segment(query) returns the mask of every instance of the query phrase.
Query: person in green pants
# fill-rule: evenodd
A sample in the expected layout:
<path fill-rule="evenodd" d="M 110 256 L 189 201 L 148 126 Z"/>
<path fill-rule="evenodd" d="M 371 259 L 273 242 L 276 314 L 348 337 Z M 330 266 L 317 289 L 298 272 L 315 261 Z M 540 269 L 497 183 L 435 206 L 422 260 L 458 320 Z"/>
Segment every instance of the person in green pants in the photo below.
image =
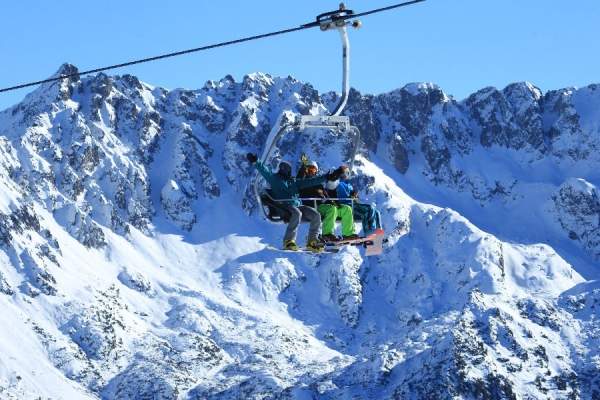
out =
<path fill-rule="evenodd" d="M 327 194 L 322 185 L 318 185 L 303 189 L 300 193 L 301 198 L 323 198 L 323 200 L 304 200 L 303 204 L 311 207 L 315 207 L 322 217 L 322 241 L 336 241 L 340 239 L 335 234 L 335 225 L 338 218 L 341 219 L 343 239 L 353 239 L 358 237 L 355 233 L 355 229 L 353 217 L 353 210 L 351 206 L 330 200 L 327 200 Z M 299 179 L 313 178 L 317 175 L 319 171 L 317 163 L 313 161 L 302 160 L 302 165 L 299 170 L 298 175 Z"/>
<path fill-rule="evenodd" d="M 341 219 L 342 231 L 342 235 L 344 240 L 357 238 L 355 230 L 352 207 L 344 204 L 334 203 L 336 204 L 326 204 L 328 203 L 319 205 L 317 209 L 322 216 L 322 224 L 323 240 L 337 239 L 334 233 L 335 231 L 335 224 L 338 217 Z"/>

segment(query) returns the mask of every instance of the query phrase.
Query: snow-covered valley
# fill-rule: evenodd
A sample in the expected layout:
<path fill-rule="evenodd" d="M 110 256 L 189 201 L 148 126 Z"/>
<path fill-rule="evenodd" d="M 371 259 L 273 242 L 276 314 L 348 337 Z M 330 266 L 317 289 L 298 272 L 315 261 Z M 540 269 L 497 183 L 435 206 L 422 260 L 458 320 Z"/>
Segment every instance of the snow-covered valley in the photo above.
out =
<path fill-rule="evenodd" d="M 381 256 L 368 258 L 354 246 L 335 254 L 294 254 L 270 249 L 281 245 L 283 227 L 266 222 L 260 217 L 249 185 L 254 172 L 245 159 L 246 152 L 259 152 L 282 111 L 310 114 L 326 113 L 336 101 L 335 93 L 320 94 L 308 83 L 256 73 L 236 82 L 229 76 L 196 90 L 154 88 L 132 76 L 96 76 L 42 85 L 17 105 L 0 113 L 0 398 L 105 399 L 600 399 L 600 282 L 600 174 L 600 86 L 542 92 L 529 83 L 515 83 L 501 90 L 486 88 L 458 102 L 433 84 L 413 84 L 375 97 L 352 90 L 346 113 L 363 132 L 358 171 L 362 199 L 378 203 L 389 239 Z M 333 167 L 327 153 L 336 148 L 323 133 L 312 138 L 292 138 L 281 146 L 285 158 L 304 148 L 326 168 Z M 75 72 L 75 67 L 65 63 L 57 73 Z"/>

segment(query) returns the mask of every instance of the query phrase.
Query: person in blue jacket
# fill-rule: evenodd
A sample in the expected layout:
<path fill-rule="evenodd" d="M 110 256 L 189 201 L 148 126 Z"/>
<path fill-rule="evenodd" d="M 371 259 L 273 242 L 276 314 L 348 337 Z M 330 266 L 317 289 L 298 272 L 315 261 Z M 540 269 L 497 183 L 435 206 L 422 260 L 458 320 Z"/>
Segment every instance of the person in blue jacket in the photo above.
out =
<path fill-rule="evenodd" d="M 270 185 L 274 200 L 282 200 L 281 204 L 289 212 L 291 216 L 284 235 L 284 249 L 297 251 L 299 248 L 296 243 L 297 231 L 303 215 L 310 223 L 307 244 L 307 249 L 314 252 L 319 252 L 323 251 L 323 244 L 318 240 L 318 236 L 321 230 L 321 218 L 319 212 L 313 208 L 302 204 L 299 198 L 299 191 L 304 188 L 318 185 L 323 183 L 327 180 L 336 180 L 343 172 L 340 168 L 334 172 L 306 179 L 297 180 L 292 177 L 292 168 L 290 163 L 286 161 L 281 161 L 278 167 L 278 171 L 274 173 L 258 159 L 256 155 L 252 153 L 248 153 L 246 157 L 249 163 L 255 166 L 259 172 Z"/>
<path fill-rule="evenodd" d="M 350 200 L 340 200 L 339 202 L 343 204 L 353 204 L 353 213 L 361 219 L 363 231 L 363 235 L 366 236 L 372 233 L 377 229 L 382 229 L 381 217 L 379 212 L 373 204 L 360 203 L 357 201 L 358 193 L 349 181 L 349 169 L 347 166 L 343 165 L 335 171 L 339 171 L 339 182 L 327 182 L 327 189 L 335 189 L 335 196 L 339 198 L 351 198 L 355 199 L 354 201 Z"/>

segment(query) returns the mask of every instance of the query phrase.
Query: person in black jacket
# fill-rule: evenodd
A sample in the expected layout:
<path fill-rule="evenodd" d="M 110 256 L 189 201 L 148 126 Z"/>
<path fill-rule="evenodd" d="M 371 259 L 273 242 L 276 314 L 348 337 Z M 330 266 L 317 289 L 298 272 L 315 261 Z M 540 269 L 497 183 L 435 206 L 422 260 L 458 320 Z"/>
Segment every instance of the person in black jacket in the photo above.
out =
<path fill-rule="evenodd" d="M 336 241 L 340 239 L 335 235 L 335 228 L 336 220 L 340 217 L 342 224 L 342 234 L 344 239 L 353 239 L 358 237 L 355 232 L 352 207 L 345 205 L 333 200 L 326 200 L 330 197 L 322 184 L 313 186 L 300 190 L 300 196 L 302 199 L 311 198 L 319 198 L 324 200 L 303 200 L 303 204 L 316 208 L 321 215 L 322 223 L 322 240 L 328 242 Z M 298 178 L 311 178 L 317 175 L 319 171 L 317 162 L 304 159 L 298 173 Z M 338 177 L 343 170 L 340 168 L 337 173 L 334 177 Z"/>

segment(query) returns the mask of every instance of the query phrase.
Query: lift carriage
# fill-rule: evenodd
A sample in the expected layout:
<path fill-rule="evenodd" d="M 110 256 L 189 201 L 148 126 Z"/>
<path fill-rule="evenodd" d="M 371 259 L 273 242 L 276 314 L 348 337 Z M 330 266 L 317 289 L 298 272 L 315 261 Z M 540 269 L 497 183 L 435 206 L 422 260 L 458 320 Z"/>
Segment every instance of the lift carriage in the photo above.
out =
<path fill-rule="evenodd" d="M 352 22 L 345 20 L 353 14 L 352 10 L 347 10 L 341 5 L 339 10 L 321 14 L 316 18 L 316 22 L 322 31 L 337 30 L 340 34 L 342 42 L 343 72 L 342 92 L 341 97 L 335 109 L 331 115 L 296 115 L 291 122 L 283 122 L 273 130 L 267 139 L 264 151 L 260 159 L 264 164 L 268 164 L 279 150 L 279 146 L 286 135 L 309 136 L 321 131 L 328 131 L 332 136 L 346 138 L 350 144 L 350 149 L 345 160 L 340 160 L 348 166 L 351 174 L 360 142 L 360 130 L 355 126 L 351 125 L 349 117 L 340 115 L 347 103 L 349 91 L 349 41 L 346 26 L 350 25 L 357 28 L 361 25 L 357 19 Z M 290 214 L 280 205 L 286 200 L 282 199 L 274 200 L 263 179 L 257 173 L 254 182 L 254 190 L 257 201 L 266 218 L 275 223 L 283 223 L 288 221 Z M 304 198 L 300 200 L 315 202 L 322 199 L 312 198 Z M 330 200 L 346 200 L 355 201 L 352 199 L 342 199 L 330 198 Z"/>
<path fill-rule="evenodd" d="M 327 131 L 331 137 L 344 138 L 349 148 L 344 152 L 337 151 L 339 165 L 343 163 L 348 166 L 351 176 L 360 142 L 360 130 L 351 124 L 349 117 L 340 115 L 347 103 L 349 91 L 349 41 L 346 26 L 350 25 L 356 28 L 360 27 L 360 22 L 356 20 L 350 22 L 346 20 L 352 15 L 352 10 L 347 10 L 341 5 L 339 10 L 318 15 L 316 21 L 322 31 L 337 30 L 340 34 L 342 42 L 343 71 L 342 92 L 340 100 L 331 115 L 296 115 L 290 119 L 280 118 L 280 122 L 271 132 L 266 142 L 265 148 L 260 159 L 267 166 L 279 152 L 282 142 L 291 135 L 299 139 L 307 138 L 321 131 Z M 260 209 L 268 220 L 275 223 L 288 223 L 290 216 L 289 212 L 281 205 L 291 199 L 274 199 L 270 190 L 258 172 L 254 180 L 254 192 Z M 367 246 L 367 255 L 381 254 L 381 246 L 383 239 L 383 231 L 379 228 L 376 233 L 365 238 L 344 242 L 338 242 L 338 244 L 358 244 Z M 315 210 L 319 198 L 301 198 L 302 202 L 313 201 Z M 354 198 L 328 198 L 328 200 L 339 200 L 354 202 Z M 339 160 L 340 153 L 346 153 L 346 159 Z M 358 219 L 356 213 L 353 218 Z M 331 162 L 331 157 L 326 157 Z"/>

